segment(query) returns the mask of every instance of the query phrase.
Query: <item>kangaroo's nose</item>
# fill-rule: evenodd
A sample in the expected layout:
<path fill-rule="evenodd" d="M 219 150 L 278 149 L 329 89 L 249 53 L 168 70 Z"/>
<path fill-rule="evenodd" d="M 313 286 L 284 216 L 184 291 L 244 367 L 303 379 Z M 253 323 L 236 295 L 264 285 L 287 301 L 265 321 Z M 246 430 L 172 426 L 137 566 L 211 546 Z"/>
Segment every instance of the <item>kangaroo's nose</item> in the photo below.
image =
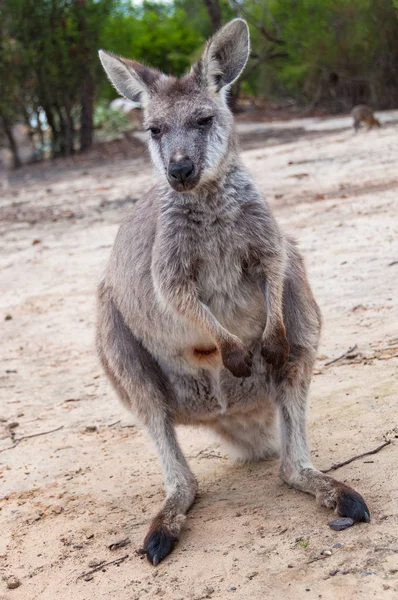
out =
<path fill-rule="evenodd" d="M 168 169 L 168 176 L 170 180 L 176 182 L 183 183 L 188 180 L 193 176 L 194 170 L 194 164 L 190 159 L 185 159 L 178 162 L 170 162 Z"/>

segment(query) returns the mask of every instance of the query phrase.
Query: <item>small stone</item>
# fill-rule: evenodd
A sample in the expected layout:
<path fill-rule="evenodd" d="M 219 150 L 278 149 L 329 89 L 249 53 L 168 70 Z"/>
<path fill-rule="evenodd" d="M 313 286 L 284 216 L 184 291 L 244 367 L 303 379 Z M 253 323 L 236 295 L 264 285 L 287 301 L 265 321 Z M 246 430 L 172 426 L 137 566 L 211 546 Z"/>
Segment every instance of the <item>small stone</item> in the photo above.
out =
<path fill-rule="evenodd" d="M 93 568 L 95 568 L 105 563 L 106 561 L 102 559 L 103 560 L 97 559 L 93 559 L 88 563 L 88 567 Z"/>
<path fill-rule="evenodd" d="M 62 506 L 58 505 L 54 505 L 51 510 L 52 510 L 53 513 L 58 514 L 62 513 L 64 509 Z"/>
<path fill-rule="evenodd" d="M 8 575 L 10 576 L 4 576 L 3 578 L 5 581 L 8 589 L 14 589 L 18 588 L 21 584 L 21 582 L 17 577 L 13 575 Z"/>
<path fill-rule="evenodd" d="M 35 511 L 34 515 L 33 520 L 36 521 L 40 520 L 44 515 L 44 514 L 43 510 L 39 509 Z"/>
<path fill-rule="evenodd" d="M 383 590 L 386 590 L 390 589 L 390 585 L 386 584 L 383 584 Z"/>
<path fill-rule="evenodd" d="M 290 568 L 294 568 L 294 565 L 290 564 L 288 564 L 287 567 Z"/>
<path fill-rule="evenodd" d="M 86 426 L 85 428 L 85 432 L 91 433 L 92 432 L 96 432 L 97 430 L 97 426 L 93 425 L 89 425 L 91 426 Z"/>
<path fill-rule="evenodd" d="M 5 316 L 5 321 L 13 320 L 11 319 L 13 318 L 12 315 L 8 314 Z"/>
<path fill-rule="evenodd" d="M 230 590 L 231 588 L 231 591 L 235 591 L 238 589 L 234 586 L 231 586 Z"/>
<path fill-rule="evenodd" d="M 332 555 L 332 551 L 330 550 L 323 550 L 321 554 L 325 556 L 330 556 Z"/>
<path fill-rule="evenodd" d="M 339 571 L 339 569 L 335 569 L 331 571 L 330 570 L 329 575 L 332 577 L 336 575 Z"/>
<path fill-rule="evenodd" d="M 343 544 L 339 543 L 337 543 L 333 545 L 333 549 L 334 548 L 338 549 L 343 547 Z"/>
<path fill-rule="evenodd" d="M 329 527 L 334 530 L 337 531 L 341 531 L 354 525 L 355 521 L 351 518 L 349 518 L 343 517 L 345 518 L 341 518 L 333 520 L 328 522 Z"/>
<path fill-rule="evenodd" d="M 125 546 L 131 543 L 131 542 L 130 538 L 126 537 L 115 541 L 110 544 L 109 545 L 108 547 L 110 551 L 116 550 Z"/>
<path fill-rule="evenodd" d="M 361 571 L 360 574 L 365 576 L 374 575 L 377 573 L 374 571 Z"/>

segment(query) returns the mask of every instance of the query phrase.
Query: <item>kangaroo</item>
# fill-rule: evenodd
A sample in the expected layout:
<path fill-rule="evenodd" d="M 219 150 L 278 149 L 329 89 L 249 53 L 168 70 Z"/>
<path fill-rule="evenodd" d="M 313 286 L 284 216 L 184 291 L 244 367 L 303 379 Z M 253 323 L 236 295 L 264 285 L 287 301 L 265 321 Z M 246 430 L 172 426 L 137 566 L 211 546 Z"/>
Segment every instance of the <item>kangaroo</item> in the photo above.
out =
<path fill-rule="evenodd" d="M 123 403 L 131 409 L 152 439 L 160 459 L 166 490 L 165 502 L 151 524 L 142 547 L 150 563 L 157 565 L 174 548 L 184 519 L 195 498 L 198 484 L 176 440 L 176 425 L 208 426 L 227 443 L 239 461 L 254 461 L 281 454 L 280 475 L 287 484 L 315 496 L 320 504 L 356 521 L 369 521 L 369 511 L 362 497 L 351 488 L 313 468 L 306 438 L 306 412 L 308 393 L 321 327 L 321 316 L 307 279 L 303 260 L 293 241 L 282 233 L 267 204 L 239 157 L 233 118 L 226 101 L 227 90 L 243 71 L 249 55 L 249 34 L 246 22 L 237 18 L 221 28 L 207 44 L 201 59 L 181 78 L 170 77 L 137 62 L 100 50 L 100 59 L 108 77 L 121 95 L 143 104 L 149 145 L 158 183 L 137 203 L 120 227 L 98 295 L 97 348 L 104 370 Z"/>
<path fill-rule="evenodd" d="M 369 106 L 363 105 L 356 105 L 352 110 L 351 114 L 354 119 L 353 125 L 356 133 L 358 130 L 362 122 L 368 126 L 368 131 L 373 127 L 381 128 L 381 124 L 379 120 L 375 118 L 372 110 Z"/>

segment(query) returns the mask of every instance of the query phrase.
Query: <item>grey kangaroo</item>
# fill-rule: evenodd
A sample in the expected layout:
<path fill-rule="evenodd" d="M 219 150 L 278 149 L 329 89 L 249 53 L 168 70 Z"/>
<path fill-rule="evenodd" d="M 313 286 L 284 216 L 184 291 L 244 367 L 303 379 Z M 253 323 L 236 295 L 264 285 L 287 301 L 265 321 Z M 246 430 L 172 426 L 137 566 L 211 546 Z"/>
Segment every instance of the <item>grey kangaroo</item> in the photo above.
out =
<path fill-rule="evenodd" d="M 227 106 L 226 92 L 244 69 L 249 53 L 249 36 L 246 22 L 237 18 L 223 27 L 209 41 L 200 60 L 180 79 L 105 51 L 99 53 L 106 74 L 121 95 L 143 104 L 150 151 L 157 175 L 157 184 L 141 199 L 119 229 L 103 281 L 99 285 L 97 343 L 102 366 L 124 404 L 133 411 L 154 442 L 162 466 L 166 492 L 165 503 L 152 522 L 142 547 L 149 561 L 155 566 L 171 551 L 180 533 L 181 525 L 196 496 L 197 484 L 177 441 L 174 427 L 181 424 L 207 426 L 219 435 L 241 461 L 254 461 L 281 454 L 280 475 L 287 484 L 315 496 L 320 504 L 357 521 L 369 521 L 369 511 L 362 497 L 350 487 L 313 468 L 306 439 L 307 397 L 320 334 L 321 316 L 308 283 L 303 261 L 294 243 L 281 232 L 269 207 L 239 158 L 232 114 Z"/>

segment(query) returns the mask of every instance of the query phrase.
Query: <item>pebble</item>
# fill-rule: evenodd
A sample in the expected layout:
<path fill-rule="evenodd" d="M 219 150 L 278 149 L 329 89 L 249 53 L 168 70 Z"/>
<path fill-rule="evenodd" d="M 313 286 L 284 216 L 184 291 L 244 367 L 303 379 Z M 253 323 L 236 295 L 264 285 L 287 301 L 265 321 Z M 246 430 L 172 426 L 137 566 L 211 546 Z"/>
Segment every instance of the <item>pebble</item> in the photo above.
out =
<path fill-rule="evenodd" d="M 21 584 L 21 582 L 16 576 L 12 575 L 8 576 L 6 576 L 3 578 L 5 581 L 8 589 L 14 589 L 18 588 Z"/>
<path fill-rule="evenodd" d="M 332 551 L 330 550 L 323 550 L 321 554 L 325 556 L 330 556 L 332 555 Z"/>
<path fill-rule="evenodd" d="M 93 568 L 95 568 L 105 563 L 107 561 L 98 559 L 93 559 L 88 563 L 88 567 Z"/>
<path fill-rule="evenodd" d="M 330 570 L 329 575 L 333 577 L 334 576 L 339 572 L 339 569 L 335 569 L 331 571 Z"/>
<path fill-rule="evenodd" d="M 355 521 L 351 518 L 347 518 L 343 517 L 345 518 L 341 518 L 333 520 L 328 522 L 329 527 L 334 530 L 337 531 L 341 531 L 354 525 Z"/>
<path fill-rule="evenodd" d="M 93 425 L 89 425 L 91 426 L 86 426 L 84 431 L 87 432 L 96 432 L 97 430 L 97 426 Z"/>
<path fill-rule="evenodd" d="M 5 321 L 13 320 L 12 319 L 12 315 L 8 314 L 5 316 Z"/>
<path fill-rule="evenodd" d="M 115 541 L 110 544 L 109 545 L 108 547 L 110 551 L 116 550 L 125 546 L 131 543 L 131 542 L 130 538 L 126 537 Z"/>

